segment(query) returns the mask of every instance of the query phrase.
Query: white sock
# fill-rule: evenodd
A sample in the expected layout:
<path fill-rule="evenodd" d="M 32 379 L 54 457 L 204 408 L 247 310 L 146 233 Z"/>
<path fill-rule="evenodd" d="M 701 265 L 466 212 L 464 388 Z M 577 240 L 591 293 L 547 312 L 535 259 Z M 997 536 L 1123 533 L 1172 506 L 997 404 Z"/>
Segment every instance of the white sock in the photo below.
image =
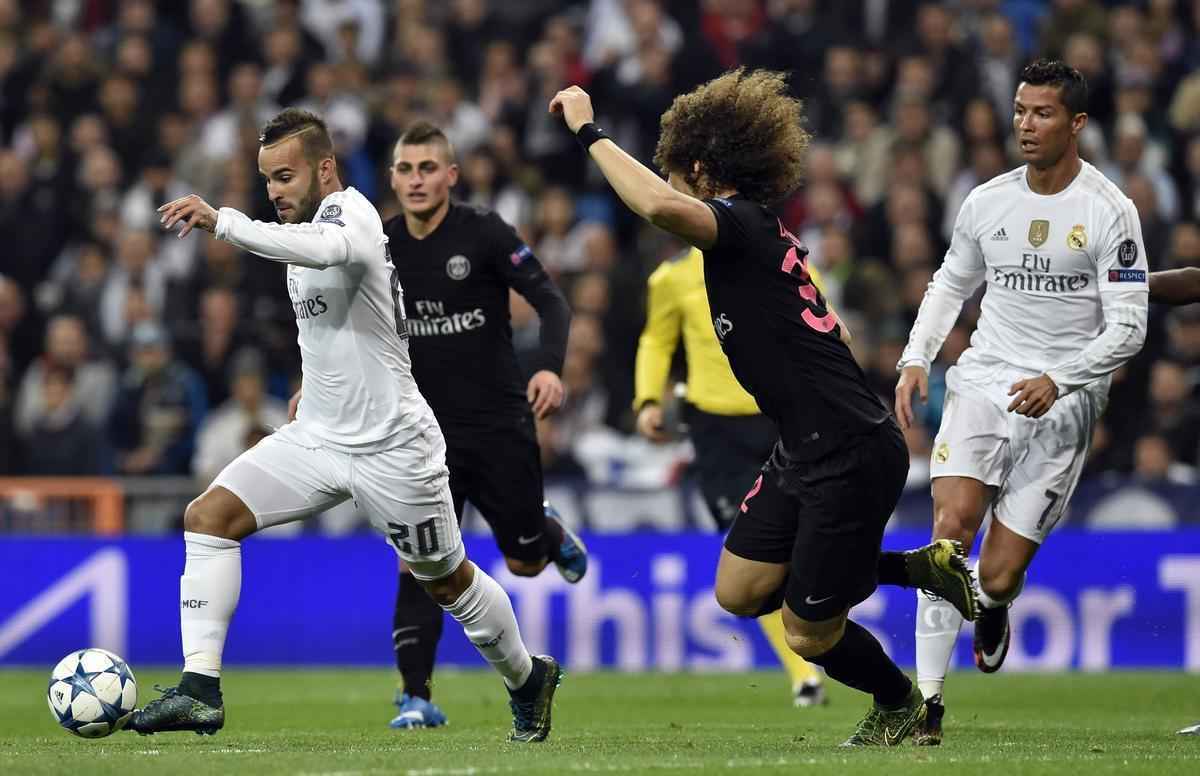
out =
<path fill-rule="evenodd" d="M 952 605 L 941 599 L 931 600 L 923 591 L 917 591 L 917 607 L 915 632 L 916 648 L 916 659 L 918 686 L 926 699 L 942 693 L 945 679 L 963 618 Z"/>
<path fill-rule="evenodd" d="M 532 671 L 532 659 L 521 638 L 511 600 L 498 583 L 477 566 L 474 566 L 474 580 L 453 604 L 442 607 L 462 625 L 468 638 L 486 660 L 500 673 L 508 689 L 517 689 L 525 683 Z"/>
<path fill-rule="evenodd" d="M 212 677 L 220 677 L 222 654 L 228 628 L 240 595 L 241 577 L 240 542 L 204 534 L 185 532 L 186 560 L 184 572 L 180 580 L 180 618 L 185 671 Z"/>

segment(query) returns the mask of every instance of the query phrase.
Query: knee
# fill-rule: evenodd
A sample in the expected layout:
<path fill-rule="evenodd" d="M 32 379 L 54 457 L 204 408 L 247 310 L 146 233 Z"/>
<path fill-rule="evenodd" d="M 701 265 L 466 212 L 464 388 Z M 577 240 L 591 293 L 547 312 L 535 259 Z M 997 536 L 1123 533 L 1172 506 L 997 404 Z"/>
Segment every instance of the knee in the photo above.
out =
<path fill-rule="evenodd" d="M 516 576 L 525 577 L 534 577 L 540 574 L 547 564 L 547 559 L 532 562 L 506 557 L 506 565 L 510 572 Z"/>
<path fill-rule="evenodd" d="M 1015 599 L 1020 592 L 1024 582 L 1024 572 L 1016 569 L 1000 567 L 989 567 L 985 564 L 981 564 L 979 571 L 979 582 L 981 590 L 989 597 L 995 601 L 1007 602 Z"/>
<path fill-rule="evenodd" d="M 844 621 L 832 628 L 824 627 L 818 629 L 806 624 L 799 624 L 794 621 L 789 622 L 785 619 L 785 631 L 786 641 L 790 649 L 799 656 L 806 658 L 813 658 L 825 654 L 835 647 L 843 636 L 845 626 Z"/>
<path fill-rule="evenodd" d="M 468 560 L 464 560 L 454 571 L 443 577 L 432 580 L 418 580 L 421 585 L 432 598 L 442 607 L 449 607 L 459 600 L 471 585 L 474 577 L 474 567 Z"/>
<path fill-rule="evenodd" d="M 185 531 L 232 539 L 240 538 L 232 535 L 232 529 L 235 515 L 217 505 L 206 493 L 190 502 L 185 511 L 184 518 L 184 525 Z"/>
<path fill-rule="evenodd" d="M 951 499 L 945 502 L 940 502 L 935 505 L 934 518 L 934 538 L 943 538 L 956 539 L 962 542 L 964 547 L 970 548 L 974 542 L 975 535 L 979 522 L 972 506 L 966 503 Z"/>
<path fill-rule="evenodd" d="M 715 590 L 715 594 L 718 604 L 724 610 L 736 616 L 743 617 L 752 617 L 757 615 L 764 604 L 765 596 L 756 595 L 752 591 L 744 589 L 737 589 L 731 586 L 718 584 Z"/>

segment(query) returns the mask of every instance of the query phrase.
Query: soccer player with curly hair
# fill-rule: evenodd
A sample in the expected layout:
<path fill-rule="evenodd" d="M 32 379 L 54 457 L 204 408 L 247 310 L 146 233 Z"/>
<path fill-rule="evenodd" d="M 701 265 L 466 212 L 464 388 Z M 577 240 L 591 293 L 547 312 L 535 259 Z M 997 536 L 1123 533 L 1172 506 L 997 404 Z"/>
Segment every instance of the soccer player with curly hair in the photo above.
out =
<path fill-rule="evenodd" d="M 800 185 L 809 134 L 803 129 L 801 103 L 788 95 L 783 73 L 738 69 L 677 98 L 664 115 L 655 161 L 667 175 L 666 181 L 620 149 L 594 123 L 590 97 L 576 86 L 559 92 L 551 102 L 625 204 L 644 219 L 700 249 L 713 326 L 736 378 L 779 429 L 779 441 L 743 501 L 720 556 L 715 591 L 720 606 L 739 616 L 759 616 L 781 608 L 788 644 L 797 654 L 823 667 L 831 678 L 872 695 L 875 703 L 846 745 L 896 745 L 906 738 L 927 713 L 919 691 L 866 629 L 848 619 L 848 610 L 872 594 L 880 580 L 923 588 L 958 605 L 969 619 L 976 610 L 973 581 L 953 542 L 945 540 L 908 553 L 881 553 L 882 534 L 907 478 L 908 454 L 897 422 L 871 389 L 844 340 L 845 328 L 810 278 L 805 249 L 769 208 Z"/>

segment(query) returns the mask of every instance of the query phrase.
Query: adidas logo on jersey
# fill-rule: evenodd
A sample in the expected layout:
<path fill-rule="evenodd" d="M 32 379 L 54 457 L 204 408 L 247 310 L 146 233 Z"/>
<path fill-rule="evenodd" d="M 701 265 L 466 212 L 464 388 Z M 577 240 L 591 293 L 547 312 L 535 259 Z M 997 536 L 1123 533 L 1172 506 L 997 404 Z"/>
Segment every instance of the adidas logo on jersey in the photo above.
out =
<path fill-rule="evenodd" d="M 992 241 L 1007 241 L 1008 237 L 1004 228 L 1002 227 L 993 234 L 991 238 Z"/>

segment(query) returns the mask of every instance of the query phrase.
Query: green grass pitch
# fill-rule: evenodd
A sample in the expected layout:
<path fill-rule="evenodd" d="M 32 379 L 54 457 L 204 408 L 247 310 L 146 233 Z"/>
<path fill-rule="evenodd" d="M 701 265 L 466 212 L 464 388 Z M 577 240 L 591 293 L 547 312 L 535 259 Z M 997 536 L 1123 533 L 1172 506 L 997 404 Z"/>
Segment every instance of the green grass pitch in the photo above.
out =
<path fill-rule="evenodd" d="M 0 671 L 0 774 L 255 774 L 408 774 L 422 776 L 494 774 L 646 773 L 863 774 L 1084 774 L 1200 774 L 1200 737 L 1175 735 L 1176 729 L 1200 720 L 1200 676 L 1168 673 L 985 676 L 966 672 L 950 677 L 946 744 L 937 749 L 838 750 L 867 706 L 866 695 L 831 686 L 831 705 L 821 709 L 793 710 L 782 674 L 770 672 L 728 675 L 568 674 L 558 693 L 551 739 L 542 745 L 513 745 L 503 741 L 511 719 L 499 680 L 485 672 L 441 672 L 434 692 L 452 721 L 448 728 L 418 731 L 390 731 L 392 676 L 387 670 L 229 671 L 224 679 L 228 726 L 214 738 L 185 733 L 142 737 L 125 731 L 97 741 L 78 739 L 55 726 L 44 700 L 47 671 Z M 175 672 L 138 671 L 141 703 L 156 696 L 152 684 L 173 682 Z"/>

